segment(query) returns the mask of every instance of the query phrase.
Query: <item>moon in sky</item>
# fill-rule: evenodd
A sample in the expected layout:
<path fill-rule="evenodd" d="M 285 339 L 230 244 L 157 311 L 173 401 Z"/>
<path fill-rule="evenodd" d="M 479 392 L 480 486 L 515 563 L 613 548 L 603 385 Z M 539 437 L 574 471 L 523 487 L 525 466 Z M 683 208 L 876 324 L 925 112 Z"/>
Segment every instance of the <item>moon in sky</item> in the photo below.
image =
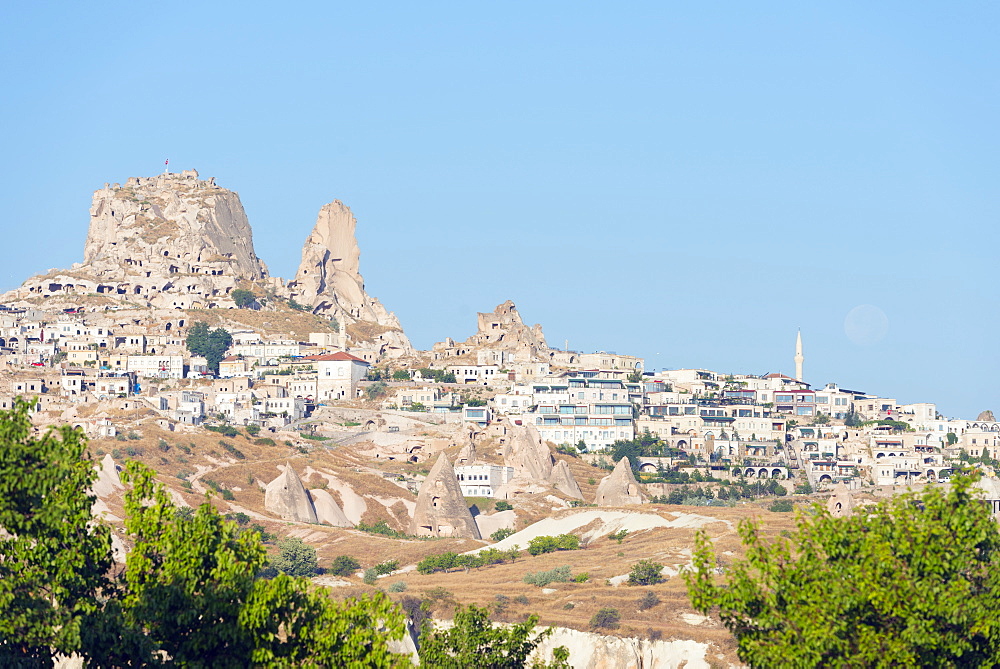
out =
<path fill-rule="evenodd" d="M 847 315 L 844 322 L 844 330 L 847 337 L 854 343 L 861 346 L 871 346 L 885 337 L 889 329 L 889 320 L 885 313 L 878 307 L 870 304 L 864 304 L 853 308 Z"/>

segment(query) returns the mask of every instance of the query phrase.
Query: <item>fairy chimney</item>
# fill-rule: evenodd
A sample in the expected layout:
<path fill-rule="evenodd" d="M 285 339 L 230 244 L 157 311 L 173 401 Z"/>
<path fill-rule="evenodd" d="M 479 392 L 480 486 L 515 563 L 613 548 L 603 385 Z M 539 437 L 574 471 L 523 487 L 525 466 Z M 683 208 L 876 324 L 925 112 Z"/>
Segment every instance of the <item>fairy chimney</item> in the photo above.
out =
<path fill-rule="evenodd" d="M 481 534 L 467 506 L 452 465 L 442 452 L 420 488 L 409 533 L 419 536 L 458 537 L 481 539 Z"/>
<path fill-rule="evenodd" d="M 830 497 L 827 503 L 827 509 L 831 516 L 836 517 L 847 517 L 853 514 L 853 498 L 845 485 L 838 485 L 835 490 L 834 494 Z"/>
<path fill-rule="evenodd" d="M 559 460 L 553 468 L 549 481 L 556 489 L 570 497 L 581 500 L 583 499 L 582 491 L 572 474 L 565 460 Z"/>
<path fill-rule="evenodd" d="M 618 506 L 639 504 L 643 503 L 643 498 L 627 457 L 623 457 L 618 463 L 610 475 L 602 479 L 598 487 L 595 499 L 596 506 Z"/>
<path fill-rule="evenodd" d="M 264 505 L 267 510 L 287 520 L 311 523 L 319 523 L 315 507 L 308 493 L 290 465 L 286 463 L 283 473 L 266 485 Z"/>

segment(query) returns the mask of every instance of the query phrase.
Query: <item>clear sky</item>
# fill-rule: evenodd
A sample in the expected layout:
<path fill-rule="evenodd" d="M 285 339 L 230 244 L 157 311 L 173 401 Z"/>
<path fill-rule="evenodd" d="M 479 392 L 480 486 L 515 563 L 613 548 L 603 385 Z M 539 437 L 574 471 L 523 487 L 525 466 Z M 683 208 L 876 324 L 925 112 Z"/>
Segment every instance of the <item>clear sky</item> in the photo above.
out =
<path fill-rule="evenodd" d="M 32 275 L 81 260 L 92 190 L 131 177 L 192 168 L 239 192 L 254 230 L 256 250 L 277 276 L 292 277 L 320 206 L 336 197 L 356 213 L 366 287 L 399 317 L 416 347 L 473 334 L 476 313 L 512 298 L 528 323 L 542 322 L 550 345 L 642 355 L 650 368 L 704 367 L 722 372 L 793 373 L 794 333 L 803 330 L 806 381 L 818 386 L 830 382 L 908 402 L 932 401 L 947 415 L 968 418 L 989 407 L 1000 414 L 997 283 L 1000 134 L 1000 4 L 931 2 L 808 2 L 568 2 L 6 3 L 0 15 L 2 291 Z"/>

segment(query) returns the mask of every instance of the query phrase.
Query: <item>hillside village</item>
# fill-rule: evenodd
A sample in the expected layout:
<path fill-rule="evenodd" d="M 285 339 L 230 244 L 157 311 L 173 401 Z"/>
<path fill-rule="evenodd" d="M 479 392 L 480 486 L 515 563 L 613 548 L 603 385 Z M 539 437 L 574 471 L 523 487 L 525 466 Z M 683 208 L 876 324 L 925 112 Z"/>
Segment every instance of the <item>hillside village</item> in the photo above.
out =
<path fill-rule="evenodd" d="M 30 401 L 36 427 L 72 424 L 87 433 L 92 455 L 101 462 L 97 510 L 113 525 L 122 521 L 120 467 L 130 458 L 155 468 L 180 506 L 197 506 L 210 491 L 215 504 L 277 536 L 297 536 L 317 549 L 321 566 L 341 555 L 353 555 L 366 567 L 395 562 L 376 582 L 358 575 L 316 576 L 316 582 L 348 595 L 379 586 L 423 596 L 442 615 L 458 601 L 493 605 L 502 620 L 533 611 L 562 631 L 554 639 L 600 667 L 617 657 L 669 657 L 697 666 L 735 659 L 732 642 L 724 628 L 692 611 L 677 575 L 689 562 L 695 529 L 705 529 L 730 556 L 740 551 L 736 521 L 756 515 L 775 534 L 791 527 L 791 505 L 820 502 L 838 514 L 903 490 L 948 483 L 953 471 L 973 466 L 987 475 L 979 484 L 996 511 L 1000 506 L 995 470 L 1000 427 L 990 410 L 968 419 L 942 416 L 933 402 L 903 403 L 872 390 L 808 382 L 801 335 L 794 352 L 795 378 L 766 370 L 650 369 L 635 355 L 551 349 L 540 325 L 526 325 L 512 300 L 477 315 L 476 333 L 462 342 L 446 337 L 426 352 L 413 348 L 397 318 L 364 290 L 353 214 L 338 200 L 321 208 L 292 281 L 271 276 L 253 249 L 252 233 L 237 195 L 190 171 L 109 184 L 95 192 L 83 262 L 67 270 L 50 270 L 0 297 L 0 409 L 9 410 L 18 396 Z M 585 550 L 545 554 L 475 570 L 418 570 L 416 565 L 435 555 L 527 546 L 532 539 L 563 534 L 578 536 Z M 660 603 L 642 609 L 622 576 L 640 558 L 662 562 L 665 581 L 652 587 Z M 523 581 L 523 575 L 567 565 L 586 578 L 540 588 Z M 593 614 L 610 606 L 622 613 L 617 633 L 592 627 Z M 216 333 L 226 347 L 206 353 L 197 344 Z"/>

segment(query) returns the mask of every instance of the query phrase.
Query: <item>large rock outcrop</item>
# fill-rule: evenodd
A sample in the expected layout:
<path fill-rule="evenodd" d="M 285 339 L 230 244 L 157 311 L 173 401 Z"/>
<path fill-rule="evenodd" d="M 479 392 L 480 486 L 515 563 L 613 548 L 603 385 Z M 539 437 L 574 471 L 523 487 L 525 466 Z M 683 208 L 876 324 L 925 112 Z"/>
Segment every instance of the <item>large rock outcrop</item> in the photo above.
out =
<path fill-rule="evenodd" d="M 525 325 L 513 302 L 509 300 L 495 307 L 493 312 L 478 312 L 477 333 L 460 344 L 449 338 L 433 345 L 434 359 L 444 359 L 450 357 L 461 357 L 478 352 L 477 360 L 482 364 L 516 362 L 549 361 L 552 357 L 552 350 L 547 346 L 541 325 L 537 324 L 530 327 Z"/>
<path fill-rule="evenodd" d="M 311 307 L 314 312 L 335 318 L 342 324 L 366 323 L 378 326 L 379 334 L 387 343 L 410 350 L 410 346 L 395 315 L 384 308 L 378 300 L 366 293 L 363 279 L 359 271 L 360 250 L 355 235 L 357 221 L 349 208 L 337 199 L 321 208 L 315 226 L 303 246 L 301 262 L 295 277 L 287 287 L 292 298 Z"/>
<path fill-rule="evenodd" d="M 460 537 L 481 539 L 481 534 L 467 506 L 454 470 L 446 456 L 442 453 L 422 484 L 419 491 L 416 505 L 410 527 L 410 534 L 421 536 Z"/>
<path fill-rule="evenodd" d="M 536 428 L 531 425 L 518 426 L 513 424 L 509 429 L 508 439 L 504 445 L 503 454 L 505 466 L 514 468 L 514 478 L 525 478 L 537 482 L 548 481 L 552 473 L 554 460 L 548 448 L 542 440 Z"/>
<path fill-rule="evenodd" d="M 286 520 L 311 523 L 319 523 L 316 510 L 308 492 L 290 465 L 286 464 L 282 473 L 265 487 L 265 507 L 268 511 L 277 515 Z"/>
<path fill-rule="evenodd" d="M 834 493 L 828 500 L 827 505 L 827 509 L 830 514 L 835 517 L 847 517 L 852 515 L 854 506 L 853 498 L 848 489 L 845 485 L 839 485 L 835 487 Z"/>
<path fill-rule="evenodd" d="M 617 464 L 612 473 L 601 480 L 596 493 L 595 502 L 598 506 L 618 506 L 642 504 L 643 498 L 639 485 L 633 474 L 628 458 L 624 456 Z"/>
<path fill-rule="evenodd" d="M 214 179 L 200 180 L 196 171 L 190 170 L 177 174 L 168 173 L 148 178 L 131 177 L 125 184 L 108 185 L 94 192 L 83 262 L 68 270 L 54 270 L 43 276 L 34 277 L 6 297 L 14 299 L 36 295 L 51 296 L 96 293 L 154 307 L 177 308 L 233 306 L 227 295 L 241 282 L 267 278 L 267 268 L 255 254 L 250 226 L 237 193 L 215 185 Z"/>

